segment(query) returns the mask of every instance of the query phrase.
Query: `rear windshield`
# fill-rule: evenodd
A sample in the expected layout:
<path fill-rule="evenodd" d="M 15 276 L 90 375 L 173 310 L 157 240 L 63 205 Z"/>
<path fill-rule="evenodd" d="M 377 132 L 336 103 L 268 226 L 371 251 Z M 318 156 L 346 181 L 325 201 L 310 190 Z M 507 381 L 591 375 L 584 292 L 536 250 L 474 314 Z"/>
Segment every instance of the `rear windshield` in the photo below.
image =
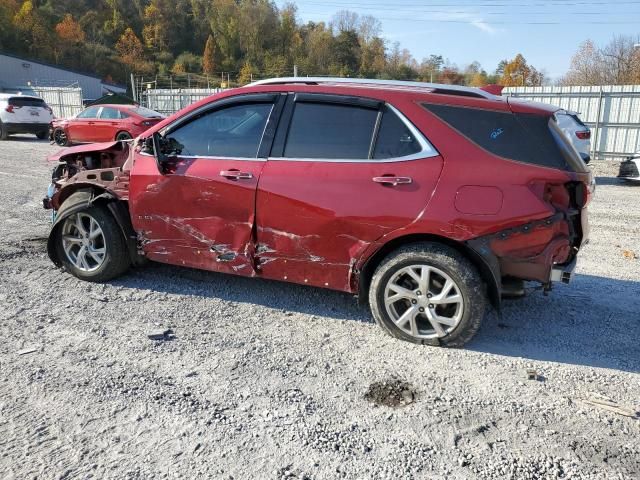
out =
<path fill-rule="evenodd" d="M 131 107 L 129 110 L 138 115 L 148 118 L 163 118 L 163 115 L 157 112 L 150 109 L 143 107 L 140 106 L 136 107 Z"/>
<path fill-rule="evenodd" d="M 537 165 L 565 170 L 582 171 L 581 161 L 571 147 L 566 145 L 562 135 L 557 135 L 555 120 L 546 115 L 524 114 L 436 104 L 423 104 L 424 108 L 437 116 L 470 140 L 485 150 L 500 157 Z"/>
<path fill-rule="evenodd" d="M 573 118 L 577 124 L 584 128 L 586 130 L 588 130 L 588 128 L 581 120 L 576 114 L 570 114 L 569 116 Z"/>
<path fill-rule="evenodd" d="M 46 107 L 44 100 L 38 98 L 20 97 L 11 97 L 8 101 L 9 105 L 17 107 Z"/>

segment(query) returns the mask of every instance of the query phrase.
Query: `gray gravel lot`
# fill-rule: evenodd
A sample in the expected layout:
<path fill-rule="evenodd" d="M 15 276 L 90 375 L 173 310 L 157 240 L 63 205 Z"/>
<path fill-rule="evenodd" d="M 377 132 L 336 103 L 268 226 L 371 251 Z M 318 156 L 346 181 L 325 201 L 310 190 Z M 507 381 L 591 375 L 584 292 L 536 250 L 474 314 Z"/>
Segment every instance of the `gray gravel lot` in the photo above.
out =
<path fill-rule="evenodd" d="M 505 303 L 503 315 L 489 314 L 478 336 L 463 351 L 431 348 L 400 342 L 384 335 L 352 297 L 336 292 L 152 264 L 104 286 L 83 283 L 53 267 L 43 248 L 49 225 L 48 213 L 39 205 L 52 170 L 43 159 L 56 148 L 24 135 L 0 144 L 0 479 L 151 478 L 318 479 L 481 478 L 640 478 L 640 421 L 584 402 L 600 394 L 631 410 L 640 410 L 640 260 L 632 254 L 640 255 L 640 188 L 618 182 L 614 165 L 595 165 L 599 186 L 591 208 L 592 240 L 580 256 L 578 275 L 570 286 L 559 286 L 547 297 L 537 290 L 522 300 Z M 414 401 L 398 407 L 376 406 L 364 398 L 371 383 L 393 379 L 405 380 L 415 391 Z M 158 343 L 147 338 L 149 331 L 170 327 L 175 333 L 175 339 Z M 541 379 L 527 380 L 526 368 L 535 368 Z"/>

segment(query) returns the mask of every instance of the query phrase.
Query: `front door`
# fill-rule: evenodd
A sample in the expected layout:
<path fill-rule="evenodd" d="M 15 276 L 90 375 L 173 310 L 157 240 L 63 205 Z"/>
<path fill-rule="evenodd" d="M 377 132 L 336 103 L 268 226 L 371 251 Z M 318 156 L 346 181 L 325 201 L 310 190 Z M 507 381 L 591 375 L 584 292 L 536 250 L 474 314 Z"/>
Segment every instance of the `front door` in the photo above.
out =
<path fill-rule="evenodd" d="M 69 120 L 68 127 L 69 137 L 73 143 L 81 142 L 91 142 L 95 136 L 94 128 L 101 106 L 92 106 L 79 113 L 76 117 Z"/>
<path fill-rule="evenodd" d="M 326 95 L 298 94 L 287 103 L 273 148 L 273 157 L 269 159 L 262 173 L 257 196 L 257 234 L 256 257 L 260 271 L 265 277 L 347 291 L 351 291 L 351 281 L 355 263 L 370 244 L 390 232 L 408 225 L 426 208 L 442 168 L 442 158 L 426 139 L 399 111 L 381 102 L 364 99 Z"/>
<path fill-rule="evenodd" d="M 163 131 L 163 142 L 170 153 L 168 172 L 160 173 L 153 155 L 138 153 L 130 178 L 130 205 L 132 221 L 146 255 L 152 260 L 179 265 L 245 275 L 254 275 L 252 232 L 254 222 L 256 189 L 265 161 L 259 154 L 262 142 L 271 142 L 273 128 L 265 127 L 275 121 L 274 95 L 245 95 L 221 101 L 188 114 Z"/>

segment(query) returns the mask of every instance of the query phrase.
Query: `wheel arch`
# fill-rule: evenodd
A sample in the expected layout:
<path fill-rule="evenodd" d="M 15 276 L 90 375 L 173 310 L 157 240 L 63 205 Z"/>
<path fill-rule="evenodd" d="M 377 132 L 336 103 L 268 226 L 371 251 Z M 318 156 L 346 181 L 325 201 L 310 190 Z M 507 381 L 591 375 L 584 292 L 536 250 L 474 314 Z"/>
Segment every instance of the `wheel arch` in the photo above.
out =
<path fill-rule="evenodd" d="M 124 238 L 132 264 L 136 266 L 143 263 L 144 257 L 138 252 L 137 243 L 137 236 L 131 222 L 129 211 L 128 202 L 119 198 L 107 189 L 96 185 L 78 184 L 67 187 L 70 191 L 60 191 L 61 195 L 58 199 L 59 208 L 48 238 L 47 251 L 52 262 L 58 266 L 62 265 L 55 247 L 55 239 L 62 224 L 62 221 L 71 215 L 92 206 L 100 206 L 107 210 L 115 219 Z"/>
<path fill-rule="evenodd" d="M 453 248 L 470 261 L 478 270 L 487 287 L 490 301 L 495 308 L 499 310 L 501 303 L 501 279 L 497 263 L 493 264 L 463 242 L 459 242 L 442 236 L 431 234 L 410 234 L 395 238 L 384 244 L 367 259 L 360 270 L 358 285 L 358 296 L 360 303 L 366 302 L 368 298 L 368 291 L 375 270 L 386 256 L 397 249 L 409 244 L 424 242 L 434 242 Z"/>
<path fill-rule="evenodd" d="M 129 130 L 123 129 L 117 131 L 114 137 L 114 141 L 117 141 L 118 136 L 123 133 L 126 133 L 130 138 L 134 138 L 133 137 Z"/>

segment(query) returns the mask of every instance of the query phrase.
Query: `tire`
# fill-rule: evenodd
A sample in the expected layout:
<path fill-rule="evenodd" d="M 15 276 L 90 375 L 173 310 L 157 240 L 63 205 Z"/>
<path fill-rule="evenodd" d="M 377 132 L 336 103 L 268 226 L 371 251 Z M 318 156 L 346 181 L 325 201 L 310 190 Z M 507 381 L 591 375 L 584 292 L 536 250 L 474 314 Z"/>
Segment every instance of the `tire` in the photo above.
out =
<path fill-rule="evenodd" d="M 7 140 L 8 136 L 8 134 L 7 130 L 3 127 L 2 122 L 0 122 L 0 141 L 5 140 Z"/>
<path fill-rule="evenodd" d="M 369 292 L 369 303 L 375 321 L 388 334 L 402 340 L 420 344 L 450 347 L 461 347 L 473 337 L 480 327 L 487 302 L 486 288 L 479 273 L 472 263 L 456 250 L 438 243 L 427 242 L 407 245 L 389 254 L 376 269 L 373 275 Z M 428 320 L 435 316 L 447 324 Z M 427 272 L 427 281 L 422 276 L 423 272 Z M 385 298 L 390 306 L 385 305 Z"/>
<path fill-rule="evenodd" d="M 36 132 L 36 137 L 41 140 L 46 139 L 48 135 L 48 131 L 41 131 L 37 133 Z"/>
<path fill-rule="evenodd" d="M 131 134 L 125 131 L 120 131 L 116 136 L 115 140 L 118 141 L 123 141 L 132 139 L 132 138 Z"/>
<path fill-rule="evenodd" d="M 53 132 L 52 136 L 55 144 L 62 147 L 71 145 L 69 138 L 62 128 L 56 128 Z"/>
<path fill-rule="evenodd" d="M 126 243 L 119 226 L 111 214 L 104 207 L 92 206 L 75 213 L 63 220 L 55 239 L 55 246 L 57 255 L 65 269 L 76 277 L 86 281 L 97 282 L 106 282 L 123 274 L 129 269 L 131 262 Z M 99 230 L 95 226 L 99 228 L 101 236 L 86 242 L 93 242 L 92 252 L 98 252 L 104 248 L 104 254 L 95 254 L 101 261 L 97 261 L 93 254 L 88 253 L 89 247 L 77 239 L 83 235 L 76 225 L 80 217 L 84 231 L 88 233 Z M 85 254 L 79 255 L 81 248 L 85 248 Z M 84 262 L 78 258 L 81 256 L 85 258 Z"/>

